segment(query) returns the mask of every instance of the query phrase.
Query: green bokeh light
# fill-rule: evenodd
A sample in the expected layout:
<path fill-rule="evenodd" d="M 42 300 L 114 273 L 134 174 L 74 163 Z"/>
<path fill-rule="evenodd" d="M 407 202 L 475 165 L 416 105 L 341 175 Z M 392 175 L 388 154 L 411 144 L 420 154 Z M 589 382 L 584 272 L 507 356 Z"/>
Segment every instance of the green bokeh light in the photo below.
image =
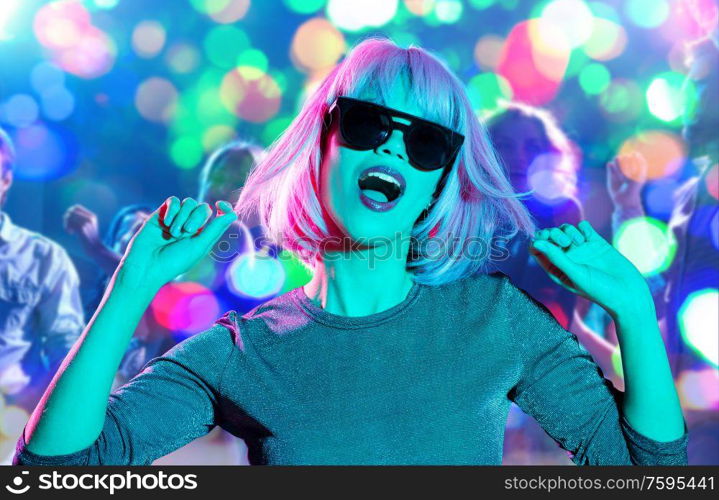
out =
<path fill-rule="evenodd" d="M 191 5 L 198 11 L 205 14 L 213 14 L 221 11 L 230 4 L 230 0 L 190 0 Z"/>
<path fill-rule="evenodd" d="M 717 329 L 719 325 L 719 289 L 706 288 L 692 293 L 687 297 L 678 312 L 679 326 L 683 340 L 689 346 L 702 358 L 709 362 L 715 367 L 719 366 L 719 346 L 717 342 Z"/>
<path fill-rule="evenodd" d="M 299 14 L 311 14 L 316 12 L 323 8 L 326 4 L 326 0 L 283 0 L 283 2 L 287 7 L 289 9 Z"/>
<path fill-rule="evenodd" d="M 198 165 L 202 159 L 203 155 L 203 147 L 199 138 L 192 136 L 183 136 L 176 139 L 172 144 L 170 148 L 170 155 L 174 163 L 179 167 L 183 169 L 189 169 Z"/>
<path fill-rule="evenodd" d="M 508 82 L 501 76 L 491 72 L 487 72 L 475 76 L 468 82 L 467 87 L 468 95 L 474 109 L 482 114 L 490 113 L 498 108 L 500 99 L 509 100 L 512 96 L 512 91 Z"/>
<path fill-rule="evenodd" d="M 608 70 L 604 65 L 597 63 L 592 63 L 583 68 L 579 75 L 579 83 L 585 93 L 592 95 L 597 95 L 604 91 L 608 86 L 611 80 L 611 76 Z"/>
<path fill-rule="evenodd" d="M 456 23 L 462 17 L 463 9 L 463 4 L 458 0 L 437 0 L 433 10 L 435 15 L 440 22 L 447 24 Z"/>
<path fill-rule="evenodd" d="M 495 0 L 469 0 L 469 3 L 473 8 L 478 9 L 485 9 L 491 7 L 495 2 Z"/>
<path fill-rule="evenodd" d="M 293 116 L 276 117 L 267 123 L 263 129 L 261 136 L 262 144 L 269 145 L 280 136 L 293 120 Z"/>
<path fill-rule="evenodd" d="M 569 59 L 566 70 L 564 76 L 565 80 L 579 75 L 581 71 L 590 60 L 586 54 L 581 50 L 572 50 Z"/>
<path fill-rule="evenodd" d="M 210 61 L 218 67 L 228 69 L 235 66 L 237 55 L 250 47 L 250 42 L 248 37 L 244 31 L 232 25 L 221 25 L 215 27 L 206 34 L 203 44 L 203 47 L 206 55 Z"/>
<path fill-rule="evenodd" d="M 649 217 L 638 217 L 624 222 L 615 235 L 613 244 L 625 257 L 631 261 L 644 276 L 651 276 L 666 270 L 673 260 L 676 252 L 677 243 L 673 234 L 662 221 Z"/>
<path fill-rule="evenodd" d="M 250 66 L 259 69 L 263 72 L 266 72 L 268 68 L 268 58 L 261 50 L 249 48 L 241 52 L 238 57 L 236 63 L 237 66 Z"/>
<path fill-rule="evenodd" d="M 696 88 L 692 81 L 680 73 L 672 72 L 665 72 L 655 77 L 648 86 L 646 93 L 647 106 L 652 115 L 667 123 L 677 124 L 685 118 L 691 118 L 695 112 L 698 98 Z"/>
<path fill-rule="evenodd" d="M 666 0 L 628 0 L 623 2 L 625 14 L 635 25 L 645 28 L 654 28 L 660 26 L 668 17 L 670 10 L 670 6 Z"/>

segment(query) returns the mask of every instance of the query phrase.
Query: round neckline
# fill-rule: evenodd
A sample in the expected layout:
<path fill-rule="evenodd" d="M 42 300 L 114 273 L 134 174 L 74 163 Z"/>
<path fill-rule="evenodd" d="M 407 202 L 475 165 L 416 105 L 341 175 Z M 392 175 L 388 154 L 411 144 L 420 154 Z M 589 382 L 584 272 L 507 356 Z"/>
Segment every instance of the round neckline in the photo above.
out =
<path fill-rule="evenodd" d="M 413 284 L 404 300 L 401 302 L 385 310 L 373 314 L 361 316 L 345 316 L 332 313 L 322 308 L 313 302 L 306 294 L 302 286 L 293 290 L 290 295 L 296 304 L 307 314 L 313 319 L 330 327 L 342 329 L 354 329 L 375 326 L 391 319 L 398 315 L 416 301 L 421 294 L 424 285 L 413 280 Z"/>

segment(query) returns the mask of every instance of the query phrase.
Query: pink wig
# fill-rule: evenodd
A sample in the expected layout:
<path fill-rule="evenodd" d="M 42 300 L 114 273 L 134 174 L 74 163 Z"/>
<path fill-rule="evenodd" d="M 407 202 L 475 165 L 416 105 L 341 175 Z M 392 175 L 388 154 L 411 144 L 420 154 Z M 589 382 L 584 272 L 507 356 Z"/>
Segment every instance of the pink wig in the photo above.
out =
<path fill-rule="evenodd" d="M 307 99 L 299 114 L 279 138 L 270 146 L 265 158 L 256 165 L 249 175 L 235 208 L 240 217 L 256 210 L 268 236 L 273 242 L 295 253 L 312 270 L 322 258 L 321 243 L 332 234 L 321 205 L 319 186 L 323 138 L 323 119 L 329 107 L 339 95 L 360 98 L 369 92 L 383 105 L 394 80 L 403 78 L 427 119 L 440 123 L 465 135 L 465 140 L 443 188 L 426 215 L 418 220 L 412 231 L 413 244 L 406 264 L 417 282 L 430 285 L 441 285 L 486 269 L 489 251 L 475 252 L 468 245 L 479 243 L 481 248 L 489 249 L 494 236 L 510 237 L 520 232 L 531 234 L 534 228 L 531 218 L 513 190 L 500 165 L 483 126 L 473 111 L 463 85 L 440 60 L 416 45 L 404 50 L 388 39 L 369 38 L 356 45 Z M 459 251 L 445 251 L 439 258 L 418 250 L 429 238 L 447 245 L 454 242 Z"/>

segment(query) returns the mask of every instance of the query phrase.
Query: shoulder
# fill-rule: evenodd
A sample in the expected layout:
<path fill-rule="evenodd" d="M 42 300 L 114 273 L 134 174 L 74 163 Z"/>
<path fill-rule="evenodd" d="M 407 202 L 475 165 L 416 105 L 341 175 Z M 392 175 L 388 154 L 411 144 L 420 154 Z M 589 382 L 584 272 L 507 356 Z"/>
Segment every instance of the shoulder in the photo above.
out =
<path fill-rule="evenodd" d="M 211 360 L 218 363 L 227 359 L 232 352 L 238 332 L 236 324 L 236 311 L 228 311 L 208 328 L 181 341 L 169 349 L 163 356 L 182 361 L 187 364 L 207 364 Z"/>

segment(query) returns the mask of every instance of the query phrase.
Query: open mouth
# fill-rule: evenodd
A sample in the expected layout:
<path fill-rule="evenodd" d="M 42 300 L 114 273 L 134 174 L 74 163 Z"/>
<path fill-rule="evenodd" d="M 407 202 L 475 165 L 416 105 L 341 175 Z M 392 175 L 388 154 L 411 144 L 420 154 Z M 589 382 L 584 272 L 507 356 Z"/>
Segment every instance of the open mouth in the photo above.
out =
<path fill-rule="evenodd" d="M 397 170 L 384 166 L 374 166 L 361 171 L 358 181 L 361 201 L 369 208 L 376 211 L 383 211 L 388 210 L 393 207 L 404 193 L 406 186 L 406 182 L 404 178 Z"/>

